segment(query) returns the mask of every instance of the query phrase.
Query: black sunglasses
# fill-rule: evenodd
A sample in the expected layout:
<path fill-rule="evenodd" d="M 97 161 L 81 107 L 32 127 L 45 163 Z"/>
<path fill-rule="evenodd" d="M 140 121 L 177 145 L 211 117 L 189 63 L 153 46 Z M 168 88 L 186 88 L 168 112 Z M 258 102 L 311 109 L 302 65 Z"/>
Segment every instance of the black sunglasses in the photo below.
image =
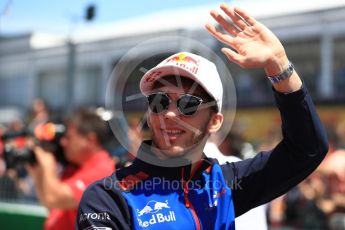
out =
<path fill-rule="evenodd" d="M 198 109 L 200 105 L 204 102 L 201 98 L 193 95 L 187 94 L 183 94 L 178 97 L 178 98 L 176 102 L 177 107 L 180 113 L 186 116 L 190 116 L 194 114 Z M 168 109 L 169 106 L 172 100 L 171 99 L 166 93 L 160 92 L 159 92 L 148 95 L 147 98 L 150 110 L 154 113 L 158 114 Z"/>

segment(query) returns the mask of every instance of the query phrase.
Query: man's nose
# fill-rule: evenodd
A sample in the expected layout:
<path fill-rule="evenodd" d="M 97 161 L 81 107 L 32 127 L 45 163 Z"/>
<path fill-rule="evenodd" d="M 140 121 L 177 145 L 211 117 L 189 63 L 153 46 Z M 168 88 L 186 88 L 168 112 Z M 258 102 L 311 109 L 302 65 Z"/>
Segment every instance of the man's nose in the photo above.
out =
<path fill-rule="evenodd" d="M 179 116 L 179 112 L 175 101 L 172 101 L 169 105 L 165 113 L 164 114 L 165 117 L 168 118 L 174 118 L 178 116 Z"/>
<path fill-rule="evenodd" d="M 179 116 L 178 111 L 175 110 L 175 111 L 168 110 L 165 114 L 165 117 L 168 118 L 173 118 L 178 116 L 178 114 Z"/>

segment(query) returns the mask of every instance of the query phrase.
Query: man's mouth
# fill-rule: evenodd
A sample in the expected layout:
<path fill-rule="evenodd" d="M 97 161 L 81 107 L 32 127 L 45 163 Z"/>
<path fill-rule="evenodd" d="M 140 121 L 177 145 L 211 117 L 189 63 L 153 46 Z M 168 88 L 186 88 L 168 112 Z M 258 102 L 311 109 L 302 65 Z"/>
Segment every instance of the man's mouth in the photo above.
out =
<path fill-rule="evenodd" d="M 164 136 L 168 138 L 170 140 L 168 141 L 173 141 L 175 140 L 184 133 L 184 131 L 179 129 L 164 129 L 166 130 L 162 130 Z"/>

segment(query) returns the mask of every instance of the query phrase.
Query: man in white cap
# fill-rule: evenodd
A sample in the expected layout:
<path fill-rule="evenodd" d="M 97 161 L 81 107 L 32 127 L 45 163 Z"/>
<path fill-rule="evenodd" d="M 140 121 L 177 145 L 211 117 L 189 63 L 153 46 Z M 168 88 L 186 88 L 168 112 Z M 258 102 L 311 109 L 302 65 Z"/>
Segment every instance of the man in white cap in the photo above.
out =
<path fill-rule="evenodd" d="M 140 90 L 147 99 L 149 107 L 147 122 L 152 132 L 152 140 L 143 142 L 135 160 L 131 166 L 118 170 L 110 176 L 90 186 L 85 192 L 80 205 L 77 220 L 78 229 L 235 229 L 235 217 L 239 216 L 251 209 L 267 202 L 281 195 L 300 182 L 318 166 L 326 154 L 328 146 L 324 131 L 307 90 L 289 61 L 281 44 L 273 33 L 242 10 L 221 4 L 221 8 L 234 24 L 229 23 L 217 11 L 212 11 L 211 15 L 226 32 L 219 32 L 213 25 L 206 25 L 209 32 L 223 43 L 231 46 L 234 50 L 227 48 L 222 49 L 228 58 L 243 67 L 263 68 L 273 85 L 273 90 L 282 119 L 283 140 L 271 151 L 258 153 L 254 158 L 220 165 L 217 160 L 208 158 L 202 153 L 208 137 L 219 130 L 223 122 L 223 115 L 221 111 L 223 95 L 222 83 L 215 65 L 203 57 L 187 52 L 180 52 L 169 57 L 145 74 L 140 83 Z"/>

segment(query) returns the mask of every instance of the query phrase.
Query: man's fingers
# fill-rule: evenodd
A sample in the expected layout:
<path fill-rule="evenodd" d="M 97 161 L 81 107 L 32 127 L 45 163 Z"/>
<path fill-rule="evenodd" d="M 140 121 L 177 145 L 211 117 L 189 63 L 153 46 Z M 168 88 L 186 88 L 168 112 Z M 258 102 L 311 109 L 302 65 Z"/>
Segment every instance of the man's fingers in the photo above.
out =
<path fill-rule="evenodd" d="M 231 45 L 233 40 L 233 38 L 229 35 L 223 33 L 217 29 L 214 25 L 207 23 L 205 27 L 214 37 L 220 41 L 225 44 Z"/>
<path fill-rule="evenodd" d="M 234 62 L 239 65 L 242 66 L 243 57 L 239 54 L 232 50 L 228 48 L 222 48 L 221 51 L 226 55 L 229 60 Z"/>
<path fill-rule="evenodd" d="M 229 16 L 236 26 L 243 30 L 248 26 L 241 18 L 240 16 L 235 13 L 234 9 L 225 4 L 221 4 L 220 8 L 225 12 L 225 14 Z"/>
<path fill-rule="evenodd" d="M 37 155 L 41 155 L 45 153 L 44 151 L 40 146 L 36 145 L 37 146 L 33 146 L 35 147 L 33 148 L 36 155 L 37 157 Z"/>
<path fill-rule="evenodd" d="M 253 26 L 257 23 L 255 19 L 252 17 L 246 12 L 242 9 L 238 7 L 235 7 L 234 10 L 236 14 L 237 14 L 245 20 L 248 25 Z"/>
<path fill-rule="evenodd" d="M 223 16 L 216 11 L 214 10 L 213 9 L 210 13 L 211 15 L 224 29 L 226 31 L 232 35 L 235 36 L 241 31 L 229 22 L 225 20 Z"/>

